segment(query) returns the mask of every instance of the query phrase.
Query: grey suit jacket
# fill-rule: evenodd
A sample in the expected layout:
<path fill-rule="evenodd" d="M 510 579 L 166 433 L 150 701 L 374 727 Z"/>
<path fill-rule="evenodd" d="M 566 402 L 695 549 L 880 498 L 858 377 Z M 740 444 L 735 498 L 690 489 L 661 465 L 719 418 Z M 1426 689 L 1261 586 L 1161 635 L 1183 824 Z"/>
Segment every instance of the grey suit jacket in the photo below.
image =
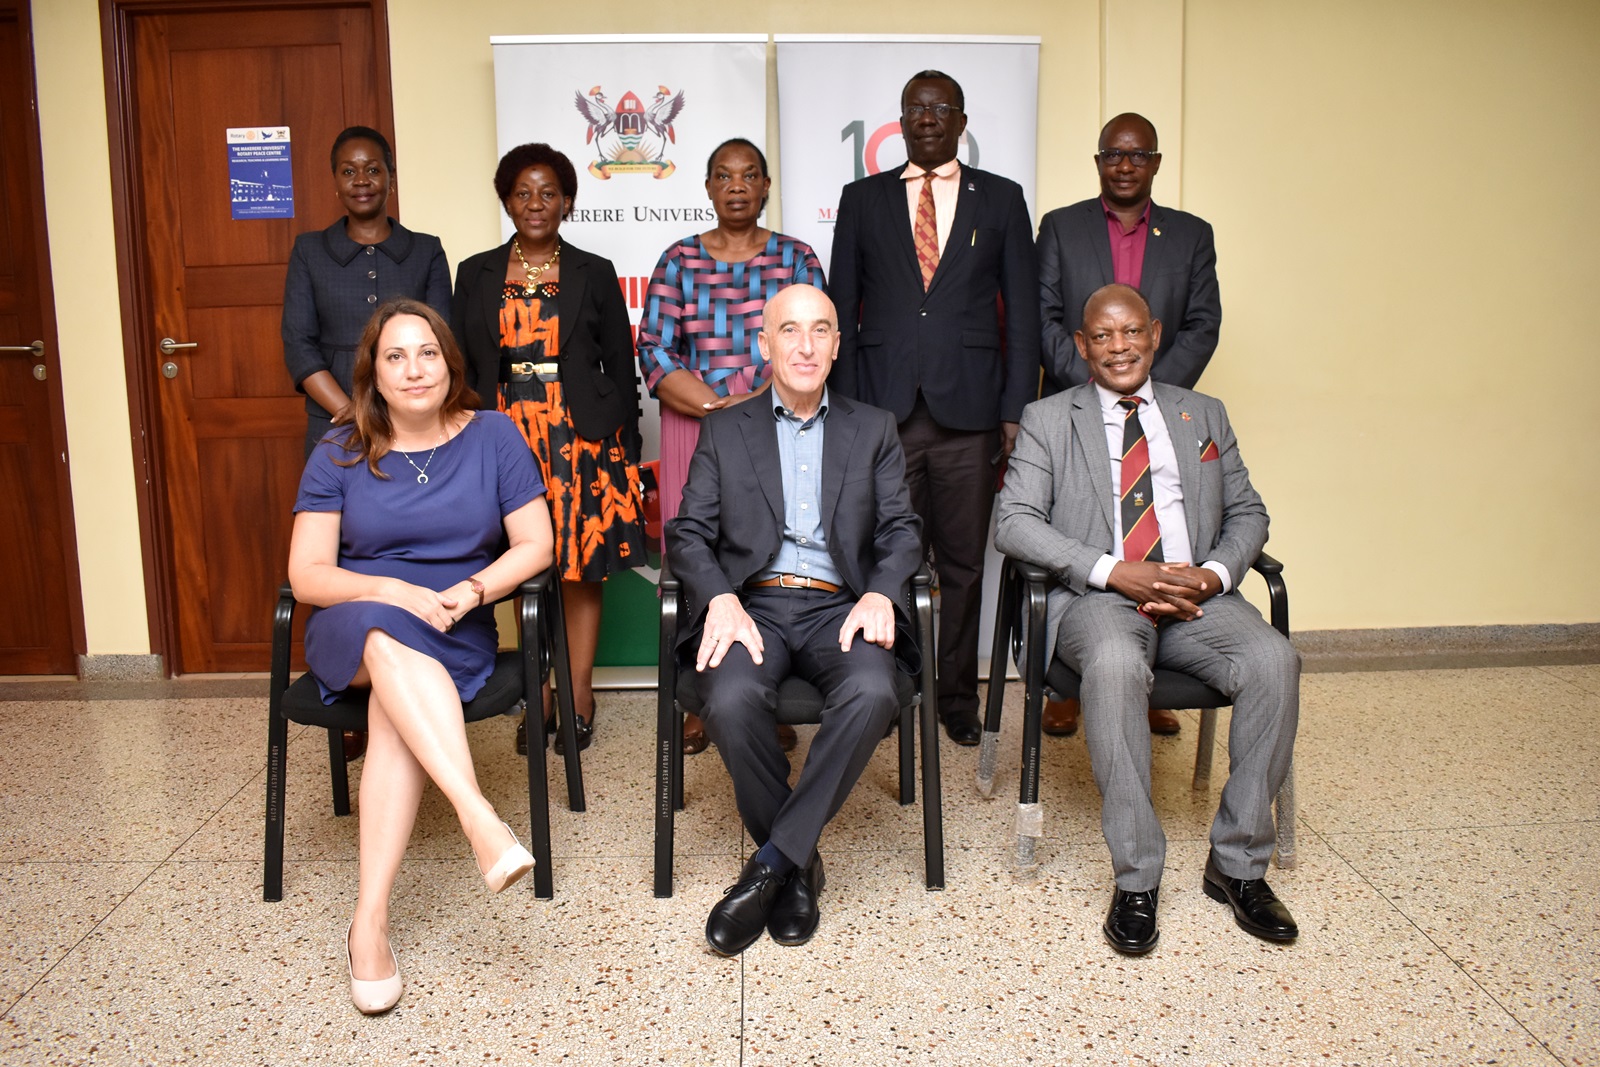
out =
<path fill-rule="evenodd" d="M 1054 650 L 1058 625 L 1072 599 L 1089 591 L 1089 570 L 1114 547 L 1114 491 L 1110 477 L 1110 459 L 1098 396 L 1092 384 L 1084 384 L 1035 402 L 1026 408 L 1000 497 L 996 546 L 999 551 L 1052 571 L 1062 582 L 1049 593 L 1047 648 Z M 1210 396 L 1156 382 L 1155 395 L 1177 455 L 1189 545 L 1195 564 L 1213 560 L 1226 567 L 1236 587 L 1267 541 L 1269 519 L 1265 507 L 1250 482 L 1223 404 Z M 1215 447 L 1215 460 L 1201 459 Z M 1163 529 L 1164 540 L 1174 535 Z"/>
<path fill-rule="evenodd" d="M 1212 227 L 1195 215 L 1153 203 L 1139 287 L 1164 330 L 1151 375 L 1155 382 L 1194 388 L 1218 344 L 1221 314 Z M 1083 304 L 1095 290 L 1114 281 L 1110 242 L 1103 206 L 1098 197 L 1048 212 L 1041 221 L 1038 242 L 1043 357 L 1047 395 L 1088 381 L 1087 369 L 1077 352 L 1072 335 L 1081 325 Z"/>
<path fill-rule="evenodd" d="M 683 628 L 680 649 L 697 642 L 710 600 L 723 593 L 736 592 L 775 560 L 783 533 L 785 512 L 776 425 L 770 401 L 765 397 L 715 412 L 704 419 L 678 516 L 666 524 L 665 537 L 671 568 L 683 583 L 689 625 Z M 823 448 L 821 505 L 829 555 L 853 597 L 879 591 L 895 605 L 897 624 L 895 651 L 904 669 L 913 673 L 919 666 L 907 600 L 908 582 L 922 561 L 920 522 L 911 507 L 904 479 L 905 462 L 894 418 L 886 411 L 856 402 L 830 390 Z"/>

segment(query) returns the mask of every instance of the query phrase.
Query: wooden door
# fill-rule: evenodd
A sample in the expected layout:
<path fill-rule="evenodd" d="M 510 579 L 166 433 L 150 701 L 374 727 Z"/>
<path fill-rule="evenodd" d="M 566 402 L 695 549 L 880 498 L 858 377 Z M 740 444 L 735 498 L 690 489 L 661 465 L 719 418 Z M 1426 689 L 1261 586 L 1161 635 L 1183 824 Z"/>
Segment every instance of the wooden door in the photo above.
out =
<path fill-rule="evenodd" d="M 0 674 L 76 674 L 75 652 L 81 647 L 82 623 L 67 474 L 62 397 L 49 280 L 39 140 L 35 115 L 32 49 L 27 2 L 0 0 L 0 349 L 0 488 L 0 629 Z"/>
<path fill-rule="evenodd" d="M 284 577 L 294 498 L 302 465 L 305 413 L 282 362 L 279 315 L 287 260 L 296 234 L 325 227 L 339 215 L 327 155 L 341 128 L 358 123 L 391 130 L 386 46 L 379 48 L 373 4 L 298 4 L 246 9 L 139 12 L 137 0 L 124 7 L 129 97 L 129 175 L 134 201 L 132 247 L 143 251 L 144 297 L 135 309 L 134 351 L 155 434 L 157 568 L 171 622 L 158 619 L 170 669 L 177 673 L 267 669 L 274 592 Z M 295 218 L 234 220 L 232 214 L 225 131 L 230 128 L 290 127 Z M 158 351 L 163 339 L 195 347 Z"/>

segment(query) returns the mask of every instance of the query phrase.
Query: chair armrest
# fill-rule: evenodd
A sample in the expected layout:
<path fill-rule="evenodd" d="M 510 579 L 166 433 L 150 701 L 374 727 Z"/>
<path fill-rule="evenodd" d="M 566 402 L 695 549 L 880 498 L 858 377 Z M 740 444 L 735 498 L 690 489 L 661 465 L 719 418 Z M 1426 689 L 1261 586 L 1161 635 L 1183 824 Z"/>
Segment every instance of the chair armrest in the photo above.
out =
<path fill-rule="evenodd" d="M 1283 564 L 1263 551 L 1253 565 L 1253 569 L 1262 575 L 1268 587 L 1271 623 L 1287 640 L 1290 636 L 1289 609 L 1286 585 L 1282 577 Z"/>
<path fill-rule="evenodd" d="M 1043 568 L 1013 557 L 1007 557 L 1007 560 L 1024 582 L 1050 582 L 1055 578 L 1050 572 Z"/>
<path fill-rule="evenodd" d="M 664 601 L 669 595 L 675 597 L 681 590 L 681 582 L 671 571 L 665 548 L 663 547 L 661 557 L 660 574 L 658 586 Z"/>
<path fill-rule="evenodd" d="M 553 565 L 526 580 L 508 596 L 537 596 L 546 590 L 556 578 L 555 566 Z"/>
<path fill-rule="evenodd" d="M 932 580 L 932 573 L 927 563 L 923 561 L 910 580 L 912 588 L 931 588 Z"/>

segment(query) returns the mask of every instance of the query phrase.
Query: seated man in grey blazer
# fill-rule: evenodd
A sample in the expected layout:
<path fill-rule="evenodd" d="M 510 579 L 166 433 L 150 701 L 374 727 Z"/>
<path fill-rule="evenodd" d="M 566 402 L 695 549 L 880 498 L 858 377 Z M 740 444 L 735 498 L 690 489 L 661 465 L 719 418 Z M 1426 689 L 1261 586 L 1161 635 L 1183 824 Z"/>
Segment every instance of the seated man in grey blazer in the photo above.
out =
<path fill-rule="evenodd" d="M 825 823 L 838 812 L 898 709 L 894 671 L 917 669 L 906 588 L 921 559 L 920 527 L 905 484 L 905 462 L 893 415 L 826 389 L 841 340 L 834 305 L 818 288 L 794 284 L 766 303 L 758 346 L 772 368 L 772 389 L 705 418 L 677 517 L 666 525 L 669 564 L 683 583 L 689 626 L 679 648 L 693 649 L 705 729 L 732 777 L 742 821 L 758 849 L 707 919 L 706 940 L 719 955 L 737 955 L 767 932 L 781 945 L 801 945 L 817 930 L 824 868 L 816 846 Z M 791 674 L 810 680 L 824 695 L 822 718 L 797 784 L 789 786 L 789 763 L 772 728 L 778 684 Z"/>
<path fill-rule="evenodd" d="M 1102 933 L 1115 950 L 1136 956 L 1152 949 L 1158 940 L 1157 907 L 1166 843 L 1151 800 L 1151 750 L 1146 714 L 1155 665 L 1193 674 L 1233 699 L 1229 744 L 1231 769 L 1211 831 L 1211 849 L 1201 882 L 1206 895 L 1230 905 L 1239 927 L 1260 938 L 1285 942 L 1298 936 L 1294 920 L 1263 879 L 1275 844 L 1272 802 L 1290 766 L 1298 715 L 1299 656 L 1234 588 L 1267 541 L 1268 515 L 1247 474 L 1223 405 L 1211 397 L 1149 379 L 1162 328 L 1137 289 L 1116 283 L 1099 289 L 1086 302 L 1074 342 L 1090 381 L 1027 406 L 999 505 L 998 550 L 1052 571 L 1062 583 L 1049 593 L 1047 646 L 1082 676 L 1081 696 L 1090 761 L 1102 796 L 1102 829 L 1112 857 L 1116 887 Z"/>

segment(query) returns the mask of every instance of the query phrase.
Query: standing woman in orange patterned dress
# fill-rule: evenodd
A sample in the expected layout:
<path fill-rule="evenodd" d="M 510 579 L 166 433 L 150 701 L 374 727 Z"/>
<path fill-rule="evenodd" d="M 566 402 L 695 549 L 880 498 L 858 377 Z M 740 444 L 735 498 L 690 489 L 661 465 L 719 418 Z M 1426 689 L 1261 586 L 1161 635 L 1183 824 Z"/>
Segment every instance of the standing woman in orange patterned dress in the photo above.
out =
<path fill-rule="evenodd" d="M 465 350 L 472 385 L 484 402 L 508 414 L 531 446 L 546 484 L 555 536 L 555 557 L 561 576 L 580 750 L 590 745 L 595 704 L 592 689 L 593 665 L 599 638 L 603 582 L 607 575 L 645 563 L 645 538 L 639 480 L 639 399 L 628 315 L 612 262 L 562 241 L 558 231 L 578 192 L 576 171 L 567 157 L 547 144 L 516 146 L 501 159 L 494 178 L 495 191 L 516 230 L 510 242 L 462 261 L 457 273 L 451 323 Z"/>

